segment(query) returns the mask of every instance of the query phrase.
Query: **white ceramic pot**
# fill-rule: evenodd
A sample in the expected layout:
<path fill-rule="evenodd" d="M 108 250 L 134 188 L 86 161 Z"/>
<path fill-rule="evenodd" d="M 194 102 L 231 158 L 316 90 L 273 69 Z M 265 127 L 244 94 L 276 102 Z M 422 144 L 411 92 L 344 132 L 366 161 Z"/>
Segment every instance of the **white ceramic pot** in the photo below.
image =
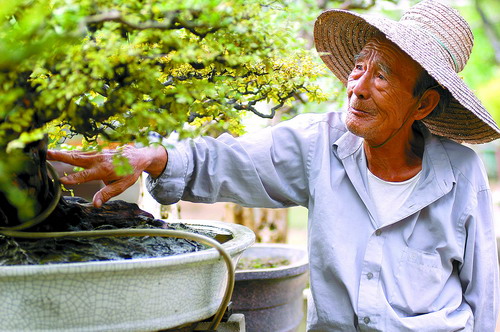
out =
<path fill-rule="evenodd" d="M 222 301 L 227 281 L 227 269 L 224 261 L 214 248 L 197 252 L 158 258 L 26 266 L 8 266 L 0 267 L 0 331 L 154 331 L 175 327 L 187 323 L 202 320 L 214 315 Z M 254 242 L 255 237 L 252 231 L 244 226 L 216 221 L 178 220 L 191 226 L 207 228 L 215 232 L 232 233 L 233 238 L 222 245 L 235 263 L 242 252 Z"/>

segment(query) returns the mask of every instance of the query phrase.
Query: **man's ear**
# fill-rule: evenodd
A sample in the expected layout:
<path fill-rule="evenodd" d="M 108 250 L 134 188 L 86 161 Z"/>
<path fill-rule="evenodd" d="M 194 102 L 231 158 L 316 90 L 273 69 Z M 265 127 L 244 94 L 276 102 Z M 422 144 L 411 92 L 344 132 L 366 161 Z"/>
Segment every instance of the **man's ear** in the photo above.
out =
<path fill-rule="evenodd" d="M 415 120 L 420 120 L 424 118 L 431 113 L 438 104 L 440 100 L 440 95 L 438 91 L 434 89 L 430 89 L 425 91 L 423 95 L 420 99 L 417 111 L 415 114 Z"/>

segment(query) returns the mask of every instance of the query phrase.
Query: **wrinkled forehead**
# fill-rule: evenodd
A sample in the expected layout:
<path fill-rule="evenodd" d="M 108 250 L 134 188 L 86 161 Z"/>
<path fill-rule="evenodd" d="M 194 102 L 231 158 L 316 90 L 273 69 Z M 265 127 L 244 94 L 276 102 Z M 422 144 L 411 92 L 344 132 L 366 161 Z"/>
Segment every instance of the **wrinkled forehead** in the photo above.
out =
<path fill-rule="evenodd" d="M 384 34 L 378 33 L 368 40 L 358 55 L 355 56 L 355 61 L 371 59 L 372 61 L 376 61 L 380 66 L 391 72 L 395 72 L 402 71 L 406 74 L 411 74 L 418 75 L 423 69 L 421 66 L 393 42 L 386 38 Z"/>

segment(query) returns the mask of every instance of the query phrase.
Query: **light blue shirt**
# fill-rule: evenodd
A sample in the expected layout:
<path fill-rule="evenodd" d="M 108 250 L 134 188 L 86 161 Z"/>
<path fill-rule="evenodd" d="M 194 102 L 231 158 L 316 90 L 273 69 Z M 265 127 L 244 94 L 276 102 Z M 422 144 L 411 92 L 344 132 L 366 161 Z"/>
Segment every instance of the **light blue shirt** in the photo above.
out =
<path fill-rule="evenodd" d="M 225 134 L 216 139 L 206 137 L 177 143 L 174 148 L 168 148 L 168 164 L 163 174 L 158 179 L 149 179 L 149 190 L 160 203 L 169 204 L 181 199 L 196 202 L 229 201 L 252 207 L 287 207 L 295 205 L 306 206 L 309 211 L 308 238 L 312 298 L 309 302 L 308 331 L 396 331 L 440 332 L 461 331 L 494 332 L 499 300 L 498 266 L 490 191 L 485 170 L 479 158 L 471 149 L 446 139 L 435 137 L 422 127 L 425 143 L 421 177 L 413 193 L 396 214 L 394 221 L 383 226 L 377 219 L 376 210 L 366 188 L 366 162 L 362 148 L 362 139 L 347 131 L 341 113 L 302 115 L 257 133 L 237 138 Z"/>

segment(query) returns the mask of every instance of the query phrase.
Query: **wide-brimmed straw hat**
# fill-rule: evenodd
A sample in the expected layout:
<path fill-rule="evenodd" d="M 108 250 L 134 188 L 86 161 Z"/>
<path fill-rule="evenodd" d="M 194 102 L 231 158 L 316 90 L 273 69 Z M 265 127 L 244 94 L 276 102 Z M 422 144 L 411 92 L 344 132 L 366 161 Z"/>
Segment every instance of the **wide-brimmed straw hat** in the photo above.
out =
<path fill-rule="evenodd" d="M 473 42 L 473 36 L 469 26 L 456 10 L 434 0 L 425 0 L 410 8 L 398 22 L 386 18 L 359 14 L 343 10 L 329 10 L 324 12 L 317 18 L 314 29 L 314 37 L 316 48 L 328 68 L 345 84 L 354 66 L 354 58 L 374 35 L 381 32 L 424 68 L 442 87 L 449 90 L 452 96 L 450 104 L 441 115 L 422 120 L 432 133 L 452 139 L 459 142 L 474 143 L 484 143 L 500 138 L 500 130 L 491 116 L 478 99 L 457 74 L 463 69 L 471 53 Z"/>

